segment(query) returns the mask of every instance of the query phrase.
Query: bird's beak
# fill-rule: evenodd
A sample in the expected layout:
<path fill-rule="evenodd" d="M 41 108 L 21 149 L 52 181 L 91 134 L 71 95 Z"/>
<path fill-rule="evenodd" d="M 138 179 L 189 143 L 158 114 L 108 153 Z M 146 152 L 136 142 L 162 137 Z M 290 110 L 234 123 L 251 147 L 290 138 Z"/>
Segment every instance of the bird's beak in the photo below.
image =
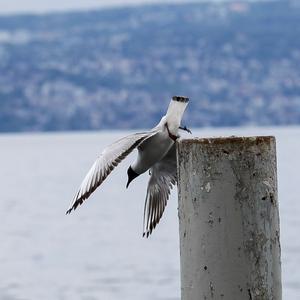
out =
<path fill-rule="evenodd" d="M 132 180 L 139 176 L 139 174 L 138 174 L 132 170 L 131 165 L 128 169 L 127 173 L 128 175 L 128 181 L 126 187 L 127 189 Z"/>
<path fill-rule="evenodd" d="M 129 186 L 129 185 L 133 179 L 134 178 L 129 179 L 131 178 L 128 178 L 128 183 L 127 181 L 126 188 L 130 187 Z"/>

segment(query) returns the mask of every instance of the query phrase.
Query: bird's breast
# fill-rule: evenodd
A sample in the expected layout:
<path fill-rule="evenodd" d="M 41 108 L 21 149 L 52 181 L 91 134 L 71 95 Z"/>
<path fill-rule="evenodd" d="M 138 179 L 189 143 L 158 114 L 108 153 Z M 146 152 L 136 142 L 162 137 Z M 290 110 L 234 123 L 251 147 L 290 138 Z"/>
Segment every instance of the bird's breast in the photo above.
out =
<path fill-rule="evenodd" d="M 137 173 L 141 174 L 145 172 L 150 168 L 157 162 L 161 160 L 168 152 L 172 146 L 174 142 L 169 136 L 167 132 L 163 131 L 148 139 L 138 147 L 138 156 L 136 162 L 131 166 Z"/>

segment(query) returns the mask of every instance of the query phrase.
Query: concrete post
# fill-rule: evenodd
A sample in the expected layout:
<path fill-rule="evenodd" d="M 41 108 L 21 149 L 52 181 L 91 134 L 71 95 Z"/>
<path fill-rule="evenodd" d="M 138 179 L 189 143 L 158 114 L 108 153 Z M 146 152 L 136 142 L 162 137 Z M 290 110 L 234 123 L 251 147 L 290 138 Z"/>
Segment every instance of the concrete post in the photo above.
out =
<path fill-rule="evenodd" d="M 208 300 L 212 299 L 231 300 L 282 300 L 281 281 L 281 273 L 279 229 L 279 217 L 277 191 L 276 146 L 275 137 L 253 137 L 245 138 L 232 137 L 228 138 L 200 139 L 182 140 L 177 145 L 178 157 L 179 218 L 180 230 L 181 278 L 182 300 Z"/>

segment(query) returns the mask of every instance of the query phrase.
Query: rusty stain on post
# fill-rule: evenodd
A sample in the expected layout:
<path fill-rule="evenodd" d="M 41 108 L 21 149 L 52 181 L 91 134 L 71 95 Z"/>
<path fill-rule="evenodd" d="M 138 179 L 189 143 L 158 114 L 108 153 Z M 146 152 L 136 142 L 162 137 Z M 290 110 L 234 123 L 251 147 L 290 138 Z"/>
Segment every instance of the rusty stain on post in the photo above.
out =
<path fill-rule="evenodd" d="M 281 274 L 279 228 L 279 216 L 277 190 L 276 144 L 275 137 L 264 136 L 262 137 L 238 137 L 195 139 L 182 140 L 177 144 L 178 159 L 179 216 L 180 232 L 181 272 L 182 300 L 218 299 L 231 300 L 281 300 Z"/>

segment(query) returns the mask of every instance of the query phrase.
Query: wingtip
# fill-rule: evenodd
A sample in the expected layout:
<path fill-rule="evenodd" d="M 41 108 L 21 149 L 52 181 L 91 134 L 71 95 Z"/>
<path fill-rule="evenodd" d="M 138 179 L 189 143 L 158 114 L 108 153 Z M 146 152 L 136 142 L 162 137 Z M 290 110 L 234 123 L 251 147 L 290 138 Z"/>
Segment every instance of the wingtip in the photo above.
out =
<path fill-rule="evenodd" d="M 152 231 L 146 230 L 148 231 L 143 232 L 143 233 L 142 237 L 145 238 L 147 238 L 148 239 L 151 234 Z"/>
<path fill-rule="evenodd" d="M 189 98 L 185 96 L 173 96 L 172 99 L 174 101 L 182 102 L 187 103 L 189 100 Z"/>
<path fill-rule="evenodd" d="M 70 207 L 66 212 L 66 215 L 70 214 L 73 210 L 75 210 L 74 206 Z"/>
<path fill-rule="evenodd" d="M 147 238 L 148 239 L 151 233 L 152 232 L 147 231 L 145 232 L 143 232 L 143 238 Z"/>

